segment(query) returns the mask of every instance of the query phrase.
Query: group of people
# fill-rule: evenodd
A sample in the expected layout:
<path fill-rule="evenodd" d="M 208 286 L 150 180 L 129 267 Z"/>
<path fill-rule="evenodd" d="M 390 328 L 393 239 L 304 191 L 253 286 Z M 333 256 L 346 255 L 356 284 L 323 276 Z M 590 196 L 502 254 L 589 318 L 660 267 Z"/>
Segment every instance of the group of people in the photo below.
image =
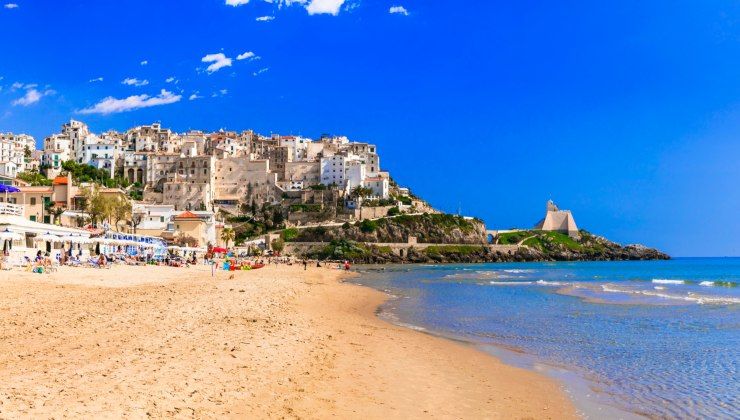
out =
<path fill-rule="evenodd" d="M 345 271 L 349 271 L 351 267 L 350 262 L 346 260 L 342 263 L 334 262 L 325 262 L 323 267 L 334 269 L 344 269 Z M 302 262 L 304 267 L 304 271 L 307 270 L 309 262 L 305 258 Z M 316 260 L 316 267 L 318 268 L 322 267 L 321 260 Z"/>
<path fill-rule="evenodd" d="M 33 261 L 32 261 L 26 257 L 28 270 L 29 270 L 35 273 L 47 273 L 54 270 L 54 265 L 49 253 L 48 252 L 44 253 L 40 250 L 39 250 L 36 255 Z"/>

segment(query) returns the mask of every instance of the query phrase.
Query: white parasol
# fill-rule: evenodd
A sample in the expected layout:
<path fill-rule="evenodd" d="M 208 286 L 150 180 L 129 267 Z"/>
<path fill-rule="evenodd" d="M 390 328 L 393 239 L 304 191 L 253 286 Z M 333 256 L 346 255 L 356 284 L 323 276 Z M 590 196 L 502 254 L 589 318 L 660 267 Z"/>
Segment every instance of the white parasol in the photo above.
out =
<path fill-rule="evenodd" d="M 11 241 L 17 240 L 21 240 L 25 237 L 24 236 L 18 233 L 9 231 L 8 229 L 5 230 L 0 232 L 0 241 L 10 240 Z"/>
<path fill-rule="evenodd" d="M 51 234 L 52 233 L 47 232 L 47 233 L 34 237 L 34 241 L 37 242 L 52 242 L 50 243 L 62 242 L 61 238 L 59 236 Z"/>

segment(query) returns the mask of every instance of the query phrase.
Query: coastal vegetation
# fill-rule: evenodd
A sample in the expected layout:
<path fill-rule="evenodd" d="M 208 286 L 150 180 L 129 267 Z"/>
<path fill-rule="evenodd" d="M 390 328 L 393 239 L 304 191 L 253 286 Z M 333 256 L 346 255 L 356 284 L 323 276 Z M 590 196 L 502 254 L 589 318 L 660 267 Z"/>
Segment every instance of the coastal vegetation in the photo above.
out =
<path fill-rule="evenodd" d="M 27 171 L 25 172 L 21 172 L 17 174 L 16 178 L 28 183 L 32 186 L 52 186 L 52 180 L 46 177 L 38 172 L 34 171 Z"/>
<path fill-rule="evenodd" d="M 342 226 L 306 228 L 293 231 L 288 235 L 283 232 L 284 239 L 289 242 L 328 242 L 341 239 L 349 241 L 375 243 L 406 243 L 410 237 L 416 237 L 418 242 L 423 243 L 482 244 L 485 230 L 483 223 L 476 219 L 467 219 L 459 216 L 446 214 L 423 214 L 421 215 L 403 215 L 378 219 L 367 219 L 353 223 L 346 223 Z"/>
<path fill-rule="evenodd" d="M 638 245 L 621 245 L 583 230 L 579 232 L 579 239 L 572 238 L 566 234 L 552 231 L 528 230 L 504 233 L 497 238 L 496 246 L 488 246 L 485 239 L 486 231 L 481 221 L 447 214 L 425 214 L 421 215 L 404 215 L 344 224 L 340 226 L 307 228 L 303 229 L 290 228 L 281 231 L 281 238 L 287 243 L 292 243 L 298 255 L 305 257 L 340 260 L 347 259 L 364 263 L 463 263 L 488 262 L 563 261 L 669 259 L 667 255 L 656 250 Z M 417 238 L 416 243 L 408 242 L 410 235 Z"/>
<path fill-rule="evenodd" d="M 78 183 L 94 183 L 111 188 L 126 188 L 131 184 L 122 176 L 117 176 L 111 178 L 108 171 L 104 169 L 99 169 L 87 164 L 80 164 L 70 160 L 62 163 L 62 170 L 71 173 L 73 180 Z"/>

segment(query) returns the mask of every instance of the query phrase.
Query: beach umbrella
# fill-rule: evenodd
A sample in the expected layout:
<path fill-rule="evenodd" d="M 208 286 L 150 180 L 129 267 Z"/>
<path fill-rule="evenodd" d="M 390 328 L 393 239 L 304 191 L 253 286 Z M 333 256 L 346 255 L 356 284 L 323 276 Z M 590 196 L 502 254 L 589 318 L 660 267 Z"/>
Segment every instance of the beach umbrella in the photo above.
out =
<path fill-rule="evenodd" d="M 92 240 L 83 236 L 76 234 L 71 234 L 73 235 L 68 235 L 61 237 L 61 241 L 64 242 L 68 242 L 71 244 L 69 245 L 75 244 L 79 245 L 84 244 L 88 244 L 92 242 Z"/>
<path fill-rule="evenodd" d="M 7 227 L 4 231 L 0 231 L 0 240 L 11 240 L 9 241 L 18 240 L 22 240 L 24 236 L 16 232 L 11 232 Z"/>
<path fill-rule="evenodd" d="M 13 193 L 20 192 L 20 189 L 11 185 L 6 185 L 0 184 L 0 193 L 5 193 L 5 202 L 7 202 L 7 194 L 9 193 Z"/>
<path fill-rule="evenodd" d="M 34 237 L 34 241 L 39 242 L 52 242 L 50 243 L 62 242 L 61 238 L 59 236 L 51 234 L 52 233 L 48 232 L 47 233 Z"/>
<path fill-rule="evenodd" d="M 24 236 L 18 233 L 9 231 L 7 228 L 4 231 L 0 232 L 0 241 L 2 241 L 3 245 L 3 251 L 5 251 L 5 243 L 6 241 L 10 241 L 10 249 L 12 249 L 12 241 L 16 240 L 20 240 L 24 238 Z"/>

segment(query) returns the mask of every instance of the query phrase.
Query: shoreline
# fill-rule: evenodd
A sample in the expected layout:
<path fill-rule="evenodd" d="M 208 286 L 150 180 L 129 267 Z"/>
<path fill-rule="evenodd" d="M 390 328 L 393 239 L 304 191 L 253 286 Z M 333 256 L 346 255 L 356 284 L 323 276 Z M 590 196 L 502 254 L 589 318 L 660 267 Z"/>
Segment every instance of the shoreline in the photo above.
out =
<path fill-rule="evenodd" d="M 378 318 L 387 323 L 443 340 L 480 351 L 506 365 L 538 374 L 557 381 L 574 405 L 579 417 L 594 418 L 604 417 L 626 419 L 644 419 L 649 417 L 645 414 L 637 413 L 624 410 L 609 402 L 607 396 L 592 387 L 599 383 L 582 375 L 574 366 L 555 365 L 539 359 L 538 357 L 522 349 L 499 343 L 484 343 L 472 341 L 467 338 L 450 334 L 403 322 L 392 311 L 383 311 L 383 306 L 392 299 L 399 299 L 388 292 L 379 291 L 387 296 L 386 300 L 378 307 L 375 313 Z M 350 283 L 378 291 L 367 284 Z"/>
<path fill-rule="evenodd" d="M 210 268 L 116 267 L 109 270 L 65 269 L 47 276 L 22 272 L 0 272 L 0 319 L 5 327 L 0 349 L 0 411 L 4 417 L 58 415 L 81 417 L 105 413 L 110 416 L 267 417 L 300 417 L 355 416 L 360 412 L 365 418 L 412 417 L 575 418 L 576 409 L 556 381 L 541 374 L 504 364 L 495 357 L 476 348 L 390 324 L 376 316 L 376 310 L 388 296 L 373 289 L 344 282 L 346 275 L 338 270 L 281 266 L 243 272 L 219 272 L 211 279 Z"/>

